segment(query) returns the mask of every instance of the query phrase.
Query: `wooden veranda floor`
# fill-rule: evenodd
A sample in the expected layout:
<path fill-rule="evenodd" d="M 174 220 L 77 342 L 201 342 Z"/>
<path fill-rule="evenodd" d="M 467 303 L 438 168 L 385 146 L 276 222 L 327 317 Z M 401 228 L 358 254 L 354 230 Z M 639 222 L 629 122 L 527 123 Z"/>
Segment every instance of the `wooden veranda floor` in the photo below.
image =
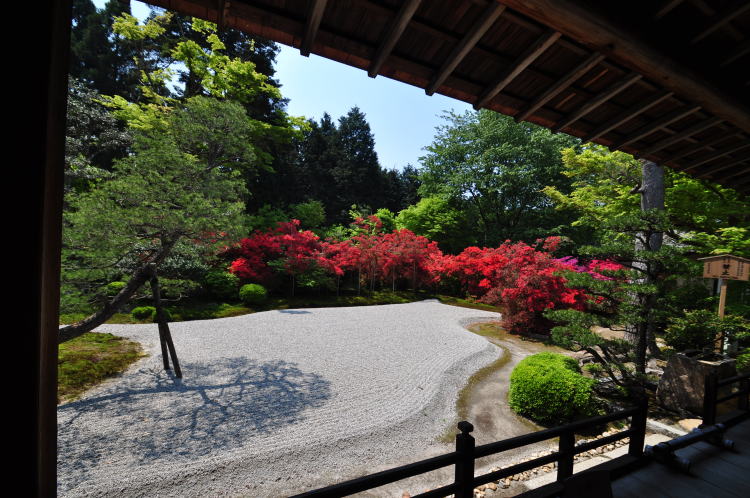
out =
<path fill-rule="evenodd" d="M 750 418 L 727 430 L 725 437 L 735 442 L 734 450 L 723 449 L 705 442 L 699 442 L 675 452 L 675 454 L 691 461 L 690 473 L 686 473 L 655 461 L 612 482 L 612 489 L 614 498 L 649 498 L 653 497 L 696 498 L 747 498 L 750 494 Z"/>

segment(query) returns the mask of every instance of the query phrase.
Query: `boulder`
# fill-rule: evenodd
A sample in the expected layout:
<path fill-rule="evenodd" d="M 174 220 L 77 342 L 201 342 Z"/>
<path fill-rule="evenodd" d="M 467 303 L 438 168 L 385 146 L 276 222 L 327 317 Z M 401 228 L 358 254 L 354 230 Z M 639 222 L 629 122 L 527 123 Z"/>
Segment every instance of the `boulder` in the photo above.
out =
<path fill-rule="evenodd" d="M 735 360 L 712 353 L 692 352 L 674 354 L 669 360 L 657 388 L 656 397 L 659 403 L 666 408 L 682 413 L 687 412 L 702 414 L 705 381 L 705 377 L 712 373 L 717 373 L 720 379 L 735 376 L 736 374 Z"/>

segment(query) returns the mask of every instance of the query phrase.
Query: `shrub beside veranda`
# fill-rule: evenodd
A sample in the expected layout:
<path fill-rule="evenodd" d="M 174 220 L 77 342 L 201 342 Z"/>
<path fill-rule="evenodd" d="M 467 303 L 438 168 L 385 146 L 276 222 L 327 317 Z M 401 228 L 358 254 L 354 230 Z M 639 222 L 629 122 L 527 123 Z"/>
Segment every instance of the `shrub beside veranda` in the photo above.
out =
<path fill-rule="evenodd" d="M 239 296 L 242 302 L 248 305 L 255 305 L 262 304 L 267 299 L 267 292 L 266 288 L 259 284 L 245 284 L 240 288 Z"/>
<path fill-rule="evenodd" d="M 592 390 L 595 381 L 582 375 L 575 359 L 560 354 L 545 352 L 530 356 L 522 360 L 514 369 L 510 378 L 509 403 L 514 412 L 546 425 L 551 425 L 565 423 L 577 418 L 596 415 L 597 402 Z"/>

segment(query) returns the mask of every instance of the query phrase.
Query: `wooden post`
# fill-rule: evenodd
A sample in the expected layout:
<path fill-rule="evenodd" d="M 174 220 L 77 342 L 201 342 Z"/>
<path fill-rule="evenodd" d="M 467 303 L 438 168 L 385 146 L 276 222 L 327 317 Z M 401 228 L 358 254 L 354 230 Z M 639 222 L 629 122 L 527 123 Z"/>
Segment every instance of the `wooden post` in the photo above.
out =
<path fill-rule="evenodd" d="M 703 427 L 707 427 L 716 424 L 716 406 L 718 375 L 715 371 L 705 377 L 704 386 L 703 413 L 703 421 L 701 425 Z"/>
<path fill-rule="evenodd" d="M 462 432 L 456 436 L 456 451 L 459 455 L 459 459 L 455 466 L 455 483 L 457 487 L 455 494 L 455 498 L 473 498 L 474 458 L 475 439 L 470 434 L 474 428 L 472 424 L 466 421 L 458 422 L 458 429 Z"/>
<path fill-rule="evenodd" d="M 631 423 L 631 429 L 634 431 L 630 438 L 628 453 L 630 456 L 637 457 L 641 457 L 643 454 L 648 413 L 648 399 L 644 391 L 643 396 L 639 402 L 640 406 L 640 410 L 632 416 Z"/>
<path fill-rule="evenodd" d="M 727 292 L 728 281 L 725 279 L 719 278 L 720 293 L 718 315 L 720 319 L 723 319 L 725 315 L 726 298 Z M 724 336 L 723 331 L 719 331 L 716 338 L 716 346 L 718 354 L 722 354 L 724 350 Z"/>
<path fill-rule="evenodd" d="M 170 369 L 169 359 L 170 355 L 174 365 L 176 378 L 181 378 L 182 374 L 177 357 L 175 348 L 171 337 L 165 312 L 161 302 L 160 289 L 156 269 L 152 267 L 152 275 L 150 281 L 156 312 L 155 310 L 157 320 L 163 360 L 165 371 Z"/>
<path fill-rule="evenodd" d="M 746 411 L 750 410 L 750 379 L 744 379 L 740 381 L 740 391 L 744 393 L 738 397 L 738 409 Z"/>
<path fill-rule="evenodd" d="M 569 477 L 573 474 L 574 459 L 575 435 L 571 430 L 561 435 L 559 439 L 559 449 L 560 459 L 558 463 L 557 481 L 560 482 Z"/>

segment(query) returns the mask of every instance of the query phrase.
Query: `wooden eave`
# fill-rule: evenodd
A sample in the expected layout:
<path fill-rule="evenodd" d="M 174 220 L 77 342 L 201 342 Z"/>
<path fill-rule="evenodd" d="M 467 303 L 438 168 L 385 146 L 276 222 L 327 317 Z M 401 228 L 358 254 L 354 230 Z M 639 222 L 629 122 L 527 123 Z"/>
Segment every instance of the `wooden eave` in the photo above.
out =
<path fill-rule="evenodd" d="M 241 30 L 367 71 L 373 77 L 380 75 L 447 96 L 572 135 L 747 192 L 750 157 L 750 11 L 747 0 L 632 0 L 628 2 L 602 2 L 594 0 L 447 0 L 440 1 L 352 0 L 149 0 L 151 4 Z"/>

